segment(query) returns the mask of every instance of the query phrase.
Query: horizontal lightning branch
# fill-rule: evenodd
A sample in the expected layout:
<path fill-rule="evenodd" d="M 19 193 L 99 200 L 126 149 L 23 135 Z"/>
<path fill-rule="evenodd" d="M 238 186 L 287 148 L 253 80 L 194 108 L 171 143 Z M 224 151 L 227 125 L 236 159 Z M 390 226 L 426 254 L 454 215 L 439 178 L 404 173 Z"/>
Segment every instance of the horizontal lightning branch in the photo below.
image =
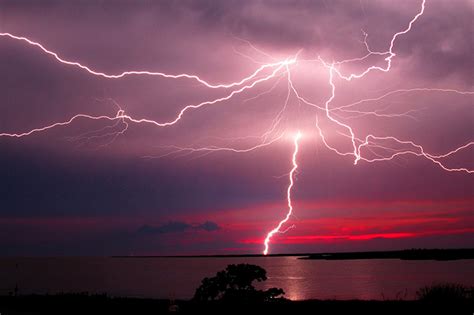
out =
<path fill-rule="evenodd" d="M 109 79 L 119 79 L 131 75 L 141 75 L 156 76 L 165 78 L 176 79 L 184 78 L 196 80 L 197 81 L 206 87 L 215 89 L 220 88 L 230 88 L 241 85 L 257 77 L 263 70 L 284 65 L 288 63 L 287 60 L 263 65 L 258 68 L 255 72 L 239 81 L 227 84 L 212 84 L 204 80 L 196 75 L 183 73 L 174 75 L 161 72 L 144 71 L 138 71 L 134 70 L 130 71 L 125 71 L 119 74 L 108 74 L 94 70 L 76 61 L 70 61 L 62 58 L 56 53 L 46 48 L 41 44 L 22 36 L 18 36 L 10 33 L 0 33 L 0 37 L 5 37 L 24 42 L 39 49 L 43 52 L 55 58 L 60 63 L 81 69 L 93 75 Z"/>

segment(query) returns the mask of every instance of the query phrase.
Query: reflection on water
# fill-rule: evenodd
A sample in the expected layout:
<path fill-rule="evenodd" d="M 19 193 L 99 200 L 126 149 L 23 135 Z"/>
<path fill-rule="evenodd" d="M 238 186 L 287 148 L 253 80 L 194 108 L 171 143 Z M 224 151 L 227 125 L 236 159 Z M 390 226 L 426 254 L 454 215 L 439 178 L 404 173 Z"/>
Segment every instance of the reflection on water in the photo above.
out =
<path fill-rule="evenodd" d="M 267 270 L 268 280 L 256 286 L 262 289 L 279 286 L 284 289 L 287 297 L 295 300 L 308 299 L 411 299 L 419 287 L 437 282 L 453 282 L 474 286 L 474 260 L 442 261 L 363 260 L 324 261 L 320 260 L 300 260 L 295 257 L 233 257 L 231 258 L 4 258 L 0 259 L 0 294 L 5 294 L 18 285 L 21 294 L 36 293 L 78 292 L 108 293 L 108 295 L 187 299 L 191 298 L 203 277 L 215 275 L 217 271 L 224 269 L 228 264 L 247 263 L 259 265 Z"/>
<path fill-rule="evenodd" d="M 283 277 L 268 277 L 268 279 L 281 280 L 302 280 L 305 278 L 303 277 L 298 277 L 287 276 Z"/>

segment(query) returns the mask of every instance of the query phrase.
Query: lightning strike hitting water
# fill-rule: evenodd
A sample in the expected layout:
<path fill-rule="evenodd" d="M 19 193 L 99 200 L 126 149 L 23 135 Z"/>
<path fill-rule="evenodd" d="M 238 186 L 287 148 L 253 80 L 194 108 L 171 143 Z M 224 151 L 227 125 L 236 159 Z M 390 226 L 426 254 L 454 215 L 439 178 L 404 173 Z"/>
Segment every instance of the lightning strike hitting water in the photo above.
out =
<path fill-rule="evenodd" d="M 326 148 L 340 156 L 352 156 L 354 165 L 362 161 L 368 163 L 388 161 L 404 155 L 411 155 L 424 158 L 448 172 L 457 172 L 474 173 L 474 170 L 466 167 L 449 167 L 442 161 L 461 151 L 472 147 L 474 142 L 468 142 L 443 154 L 428 153 L 421 145 L 412 140 L 400 139 L 392 135 L 376 135 L 370 134 L 362 135 L 346 120 L 368 116 L 391 119 L 408 118 L 416 120 L 417 110 L 409 110 L 397 113 L 386 112 L 387 108 L 368 111 L 356 107 L 364 103 L 376 102 L 393 95 L 405 93 L 451 93 L 463 97 L 474 95 L 474 91 L 465 91 L 447 88 L 408 88 L 389 91 L 380 96 L 363 99 L 352 103 L 334 106 L 333 102 L 337 97 L 337 80 L 352 81 L 363 77 L 374 71 L 389 72 L 392 65 L 396 40 L 411 31 L 414 24 L 424 13 L 426 0 L 423 0 L 417 14 L 411 19 L 406 27 L 392 36 L 387 51 L 373 51 L 368 44 L 368 34 L 363 32 L 364 38 L 363 43 L 367 51 L 364 56 L 340 61 L 327 62 L 320 57 L 310 61 L 319 62 L 327 71 L 330 96 L 319 104 L 310 101 L 297 87 L 292 78 L 292 70 L 296 67 L 301 50 L 285 59 L 278 61 L 269 54 L 257 48 L 247 40 L 237 38 L 271 62 L 267 63 L 258 62 L 251 57 L 235 50 L 239 54 L 261 65 L 251 74 L 231 83 L 211 83 L 194 74 L 170 74 L 146 70 L 134 70 L 113 74 L 98 71 L 77 61 L 68 60 L 36 41 L 6 32 L 0 33 L 0 37 L 6 38 L 24 43 L 54 58 L 57 62 L 105 79 L 118 79 L 133 75 L 154 76 L 169 79 L 190 79 L 198 82 L 206 88 L 230 90 L 223 96 L 181 107 L 174 118 L 167 121 L 158 121 L 154 119 L 133 117 L 115 103 L 119 109 L 114 115 L 90 115 L 82 112 L 62 122 L 54 122 L 48 125 L 25 131 L 0 133 L 0 137 L 20 138 L 47 131 L 56 127 L 66 126 L 82 119 L 113 122 L 112 124 L 96 130 L 86 132 L 76 137 L 70 137 L 70 141 L 90 141 L 100 139 L 110 139 L 101 146 L 110 145 L 115 139 L 127 131 L 130 123 L 141 124 L 149 124 L 156 127 L 165 127 L 174 125 L 179 122 L 187 111 L 227 101 L 237 95 L 249 92 L 259 85 L 272 80 L 277 80 L 268 90 L 246 98 L 243 103 L 257 99 L 273 92 L 282 80 L 286 79 L 287 93 L 283 103 L 271 121 L 270 126 L 261 135 L 250 137 L 242 137 L 234 139 L 254 138 L 260 140 L 255 144 L 247 147 L 210 145 L 198 146 L 169 145 L 159 147 L 169 152 L 155 156 L 144 156 L 148 158 L 156 158 L 177 154 L 205 154 L 220 152 L 247 153 L 271 145 L 283 138 L 290 127 L 282 128 L 283 117 L 290 104 L 290 99 L 293 95 L 298 101 L 316 111 L 316 121 L 315 126 L 322 143 Z M 302 134 L 299 130 L 293 139 L 292 168 L 288 175 L 287 199 L 288 211 L 284 219 L 265 236 L 263 254 L 268 255 L 271 239 L 277 233 L 284 233 L 291 229 L 293 225 L 283 229 L 293 213 L 292 194 L 297 167 L 297 155 Z M 320 124 L 319 112 L 333 125 L 337 133 L 350 140 L 351 150 L 345 151 L 335 147 L 330 142 Z M 370 56 L 381 56 L 385 62 L 384 66 L 371 65 L 359 72 L 348 73 L 344 70 L 346 65 L 367 60 Z"/>
<path fill-rule="evenodd" d="M 299 130 L 294 139 L 294 149 L 292 157 L 292 168 L 289 174 L 289 184 L 287 190 L 287 199 L 288 211 L 285 218 L 279 222 L 279 224 L 272 230 L 268 233 L 264 241 L 264 249 L 263 254 L 267 256 L 269 249 L 269 244 L 272 237 L 275 233 L 281 232 L 282 227 L 290 218 L 292 214 L 293 210 L 291 195 L 292 189 L 294 185 L 294 179 L 295 173 L 298 167 L 297 160 L 297 156 L 299 149 L 299 141 L 302 135 Z"/>

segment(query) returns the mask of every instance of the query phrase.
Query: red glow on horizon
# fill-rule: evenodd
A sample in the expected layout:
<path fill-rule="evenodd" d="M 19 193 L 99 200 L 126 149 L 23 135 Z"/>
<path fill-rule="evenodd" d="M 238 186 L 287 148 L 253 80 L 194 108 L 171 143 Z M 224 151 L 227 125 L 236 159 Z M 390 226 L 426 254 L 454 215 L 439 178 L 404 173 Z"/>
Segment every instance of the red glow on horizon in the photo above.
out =
<path fill-rule="evenodd" d="M 346 241 L 365 241 L 377 239 L 390 239 L 415 238 L 428 236 L 445 235 L 466 234 L 474 233 L 474 228 L 466 229 L 450 230 L 415 232 L 399 232 L 383 233 L 359 234 L 350 235 L 352 234 L 330 235 L 314 235 L 292 236 L 288 236 L 273 242 L 280 244 L 317 244 L 323 242 L 327 242 L 329 243 L 339 241 L 337 242 Z M 257 238 L 255 239 L 244 239 L 239 242 L 243 244 L 261 244 L 262 239 Z"/>

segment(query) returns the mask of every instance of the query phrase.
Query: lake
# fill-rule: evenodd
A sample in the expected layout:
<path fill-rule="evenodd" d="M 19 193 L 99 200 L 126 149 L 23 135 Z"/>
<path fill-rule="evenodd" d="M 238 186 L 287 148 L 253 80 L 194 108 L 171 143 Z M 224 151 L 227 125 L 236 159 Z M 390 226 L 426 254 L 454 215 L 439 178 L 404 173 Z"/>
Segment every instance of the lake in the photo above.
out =
<path fill-rule="evenodd" d="M 474 260 L 438 261 L 418 261 L 393 259 L 377 260 L 302 260 L 295 257 L 235 257 L 213 258 L 122 258 L 100 257 L 62 257 L 58 258 L 0 258 L 0 294 L 6 294 L 17 285 L 21 294 L 71 292 L 105 293 L 114 296 L 190 299 L 203 278 L 212 276 L 230 264 L 246 263 L 259 265 L 267 270 L 268 280 L 258 285 L 259 288 L 281 287 L 285 290 L 287 298 L 296 300 L 309 299 L 414 299 L 417 288 L 437 282 L 454 282 L 466 285 L 474 285 Z"/>

